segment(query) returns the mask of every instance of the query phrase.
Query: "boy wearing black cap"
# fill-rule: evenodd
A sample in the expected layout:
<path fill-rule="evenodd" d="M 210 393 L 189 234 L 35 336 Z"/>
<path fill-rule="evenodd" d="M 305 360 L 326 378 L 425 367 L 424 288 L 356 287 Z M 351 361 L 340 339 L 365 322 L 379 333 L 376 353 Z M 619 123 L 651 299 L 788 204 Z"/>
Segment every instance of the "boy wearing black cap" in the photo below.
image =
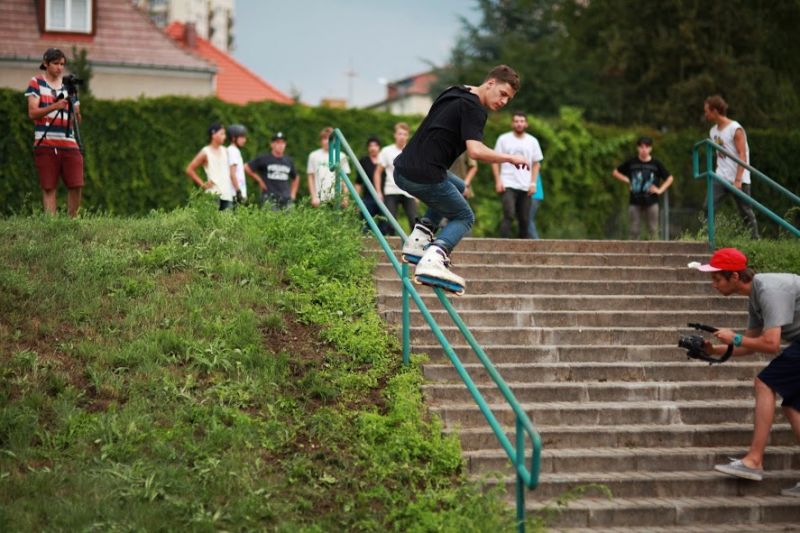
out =
<path fill-rule="evenodd" d="M 626 161 L 613 170 L 612 176 L 629 186 L 629 239 L 635 240 L 640 238 L 640 223 L 642 215 L 646 217 L 650 234 L 650 238 L 654 240 L 658 238 L 658 224 L 659 212 L 658 197 L 673 183 L 673 177 L 659 160 L 652 158 L 652 148 L 653 142 L 650 137 L 642 136 L 637 140 L 637 155 Z"/>
<path fill-rule="evenodd" d="M 292 157 L 285 155 L 286 145 L 286 138 L 283 132 L 277 132 L 272 136 L 270 153 L 263 153 L 245 165 L 245 172 L 262 185 L 262 202 L 269 201 L 274 209 L 285 208 L 295 201 L 299 185 L 299 175 L 296 170 Z"/>
<path fill-rule="evenodd" d="M 780 352 L 759 374 L 755 380 L 755 402 L 754 431 L 750 447 L 746 455 L 727 464 L 716 465 L 715 470 L 734 476 L 757 481 L 763 480 L 763 458 L 775 412 L 776 394 L 783 398 L 782 407 L 785 416 L 800 442 L 800 276 L 787 273 L 771 273 L 757 274 L 747 266 L 747 257 L 736 248 L 724 248 L 715 252 L 707 264 L 690 263 L 690 267 L 711 273 L 712 286 L 725 297 L 734 294 L 748 296 L 748 327 L 743 335 L 729 329 L 720 329 L 713 335 L 725 344 L 713 345 L 707 341 L 704 350 L 711 355 L 722 355 L 732 343 L 734 356 L 748 355 L 755 352 L 775 354 Z M 783 495 L 800 497 L 800 483 L 782 491 Z M 781 338 L 791 343 L 781 351 Z"/>
<path fill-rule="evenodd" d="M 75 217 L 80 206 L 82 189 L 84 182 L 84 169 L 83 158 L 74 135 L 74 121 L 80 122 L 80 107 L 76 97 L 71 114 L 69 110 L 68 93 L 63 84 L 63 76 L 66 60 L 64 53 L 57 48 L 50 48 L 44 54 L 40 68 L 44 73 L 31 79 L 25 93 L 28 104 L 28 115 L 34 122 L 34 156 L 43 195 L 43 205 L 46 213 L 56 214 L 56 193 L 60 176 L 68 189 L 68 213 L 70 217 Z"/>

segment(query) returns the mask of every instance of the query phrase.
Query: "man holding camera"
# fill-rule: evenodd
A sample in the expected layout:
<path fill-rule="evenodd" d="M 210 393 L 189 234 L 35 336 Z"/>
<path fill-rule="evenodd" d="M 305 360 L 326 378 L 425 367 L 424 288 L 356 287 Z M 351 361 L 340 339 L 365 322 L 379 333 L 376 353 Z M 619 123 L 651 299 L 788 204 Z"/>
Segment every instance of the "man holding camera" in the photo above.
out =
<path fill-rule="evenodd" d="M 84 184 L 84 171 L 83 158 L 74 134 L 77 124 L 80 120 L 80 113 L 75 89 L 66 86 L 63 77 L 66 60 L 64 53 L 57 48 L 50 48 L 44 54 L 40 68 L 45 73 L 32 78 L 25 93 L 28 103 L 28 115 L 34 122 L 34 156 L 43 194 L 43 202 L 45 213 L 56 214 L 56 196 L 59 177 L 62 178 L 68 190 L 68 213 L 71 218 L 76 216 L 80 206 L 82 188 Z"/>
<path fill-rule="evenodd" d="M 763 458 L 775 412 L 776 394 L 781 396 L 783 412 L 800 442 L 800 276 L 786 273 L 769 273 L 757 274 L 747 266 L 747 257 L 736 248 L 723 248 L 714 253 L 708 264 L 697 266 L 698 270 L 711 273 L 712 285 L 722 295 L 740 294 L 749 297 L 748 313 L 749 317 L 747 329 L 743 335 L 729 329 L 719 329 L 713 335 L 725 344 L 713 345 L 706 340 L 704 348 L 709 355 L 720 355 L 726 352 L 729 344 L 734 346 L 733 356 L 746 355 L 756 352 L 775 354 L 780 352 L 755 378 L 755 396 L 754 431 L 750 447 L 746 455 L 729 463 L 715 466 L 716 470 L 730 475 L 757 481 L 763 479 Z M 783 490 L 781 494 L 800 497 L 800 482 L 794 487 Z M 781 352 L 781 338 L 789 342 L 788 346 Z"/>

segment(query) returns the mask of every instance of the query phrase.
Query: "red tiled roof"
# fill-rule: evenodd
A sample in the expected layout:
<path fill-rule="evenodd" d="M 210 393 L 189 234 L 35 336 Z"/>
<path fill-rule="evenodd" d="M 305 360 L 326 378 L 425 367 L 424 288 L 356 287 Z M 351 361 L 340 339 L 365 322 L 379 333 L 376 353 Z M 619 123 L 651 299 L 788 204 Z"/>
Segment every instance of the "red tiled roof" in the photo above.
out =
<path fill-rule="evenodd" d="M 217 66 L 216 85 L 217 97 L 226 102 L 240 104 L 256 101 L 272 101 L 285 104 L 293 103 L 292 98 L 279 90 L 236 61 L 227 53 L 217 48 L 208 41 L 196 35 L 194 39 L 194 46 L 191 50 Z M 177 42 L 186 47 L 185 30 L 185 24 L 178 22 L 173 22 L 165 30 L 168 35 Z"/>
<path fill-rule="evenodd" d="M 214 71 L 213 65 L 177 45 L 152 23 L 148 17 L 134 7 L 129 0 L 95 0 L 96 11 L 95 15 L 96 31 L 94 35 L 40 33 L 36 9 L 38 3 L 31 0 L 2 0 L 2 15 L 0 19 L 0 58 L 29 60 L 37 66 L 45 50 L 50 47 L 60 47 L 70 58 L 73 46 L 86 49 L 90 63 L 208 71 Z"/>
<path fill-rule="evenodd" d="M 437 81 L 438 77 L 435 72 L 429 71 L 412 76 L 399 80 L 391 82 L 387 85 L 387 99 L 391 99 L 414 94 L 421 95 L 428 95 L 432 84 Z"/>

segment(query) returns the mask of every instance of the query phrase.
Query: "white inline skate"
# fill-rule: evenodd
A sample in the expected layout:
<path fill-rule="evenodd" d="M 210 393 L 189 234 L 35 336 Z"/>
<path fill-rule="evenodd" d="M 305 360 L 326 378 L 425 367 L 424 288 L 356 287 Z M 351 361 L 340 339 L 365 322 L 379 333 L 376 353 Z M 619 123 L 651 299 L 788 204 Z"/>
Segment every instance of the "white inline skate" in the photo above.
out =
<path fill-rule="evenodd" d="M 420 223 L 416 223 L 413 230 L 404 243 L 402 250 L 402 258 L 404 262 L 412 264 L 418 264 L 425 252 L 425 249 L 434 241 L 434 233 L 427 227 Z"/>
<path fill-rule="evenodd" d="M 430 245 L 426 250 L 416 267 L 414 277 L 415 283 L 442 288 L 457 295 L 463 295 L 465 292 L 465 280 L 459 276 L 450 271 L 450 260 L 445 250 L 436 245 Z"/>

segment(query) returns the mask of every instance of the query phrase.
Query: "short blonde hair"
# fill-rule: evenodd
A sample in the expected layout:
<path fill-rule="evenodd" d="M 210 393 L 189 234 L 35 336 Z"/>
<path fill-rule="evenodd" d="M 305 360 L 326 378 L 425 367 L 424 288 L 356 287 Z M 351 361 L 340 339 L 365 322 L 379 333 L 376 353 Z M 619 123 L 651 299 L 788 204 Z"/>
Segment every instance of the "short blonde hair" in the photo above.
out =
<path fill-rule="evenodd" d="M 408 124 L 404 122 L 399 122 L 394 125 L 394 130 L 396 131 L 400 129 L 400 130 L 404 130 L 409 133 L 410 129 L 410 128 Z"/>
<path fill-rule="evenodd" d="M 321 139 L 330 137 L 334 130 L 332 127 L 324 127 L 320 132 L 320 137 Z"/>

